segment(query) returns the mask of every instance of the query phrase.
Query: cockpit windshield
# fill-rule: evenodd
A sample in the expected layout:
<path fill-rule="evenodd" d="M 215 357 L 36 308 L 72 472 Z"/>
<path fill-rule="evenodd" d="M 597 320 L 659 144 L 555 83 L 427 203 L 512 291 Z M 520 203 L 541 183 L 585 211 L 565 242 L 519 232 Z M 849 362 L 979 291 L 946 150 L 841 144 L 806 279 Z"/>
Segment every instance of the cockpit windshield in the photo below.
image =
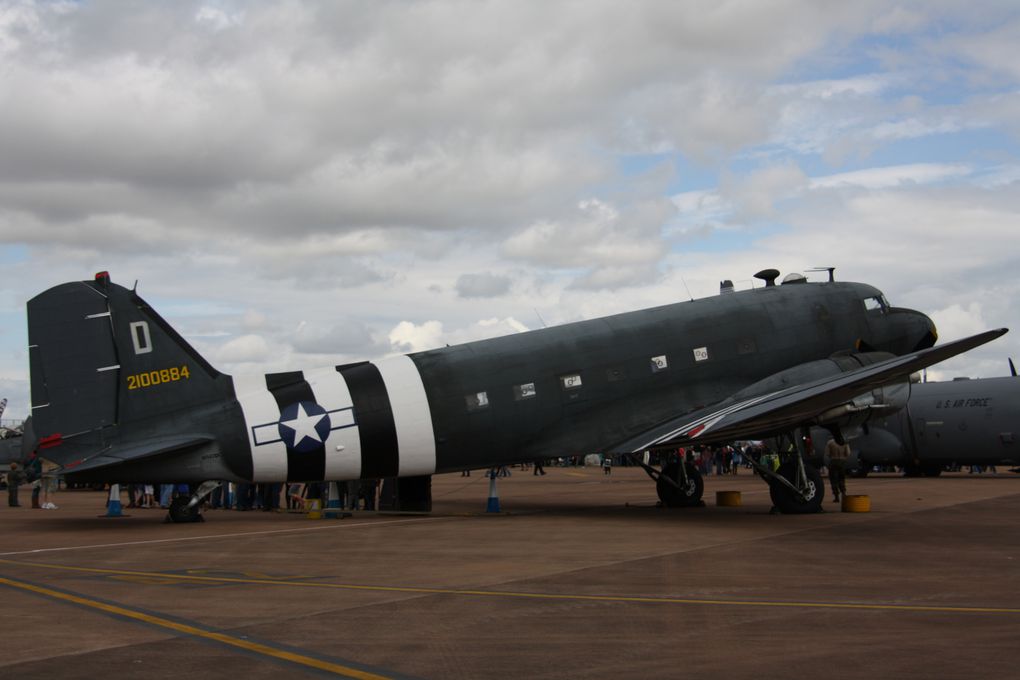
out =
<path fill-rule="evenodd" d="M 867 311 L 878 311 L 882 313 L 887 313 L 890 307 L 884 295 L 880 295 L 869 297 L 864 299 L 864 304 Z"/>

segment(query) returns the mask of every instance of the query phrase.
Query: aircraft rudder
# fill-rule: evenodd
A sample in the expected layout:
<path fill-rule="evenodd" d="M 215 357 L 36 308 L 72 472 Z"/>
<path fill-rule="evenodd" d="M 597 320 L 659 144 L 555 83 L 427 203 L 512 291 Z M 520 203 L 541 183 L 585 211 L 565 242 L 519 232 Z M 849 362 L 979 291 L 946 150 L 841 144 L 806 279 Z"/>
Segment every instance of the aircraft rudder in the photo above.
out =
<path fill-rule="evenodd" d="M 103 272 L 95 280 L 61 284 L 38 295 L 28 302 L 29 348 L 33 415 L 41 438 L 56 433 L 66 435 L 95 430 L 169 412 L 233 395 L 231 379 L 214 368 L 135 292 L 112 282 Z"/>

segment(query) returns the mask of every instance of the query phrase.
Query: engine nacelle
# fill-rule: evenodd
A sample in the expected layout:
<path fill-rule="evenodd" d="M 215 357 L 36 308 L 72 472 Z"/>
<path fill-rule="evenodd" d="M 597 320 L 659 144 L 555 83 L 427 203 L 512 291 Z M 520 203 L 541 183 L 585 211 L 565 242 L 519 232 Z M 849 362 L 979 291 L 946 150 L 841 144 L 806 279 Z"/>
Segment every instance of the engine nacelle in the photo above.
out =
<path fill-rule="evenodd" d="M 774 374 L 749 386 L 734 396 L 736 400 L 772 393 L 798 385 L 847 372 L 891 358 L 891 354 L 883 352 L 868 352 L 835 355 L 827 359 L 806 362 Z M 881 387 L 862 394 L 843 404 L 830 408 L 805 425 L 836 426 L 844 430 L 863 425 L 873 418 L 881 418 L 897 411 L 905 406 L 910 392 L 908 379 Z"/>

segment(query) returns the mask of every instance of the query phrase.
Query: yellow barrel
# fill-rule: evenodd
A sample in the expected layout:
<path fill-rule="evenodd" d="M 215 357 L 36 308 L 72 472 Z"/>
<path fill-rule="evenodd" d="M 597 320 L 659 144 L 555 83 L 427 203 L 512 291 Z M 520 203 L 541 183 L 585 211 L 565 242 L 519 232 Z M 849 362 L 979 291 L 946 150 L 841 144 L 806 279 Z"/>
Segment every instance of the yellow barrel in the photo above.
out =
<path fill-rule="evenodd" d="M 842 503 L 842 512 L 854 512 L 863 513 L 870 512 L 870 497 L 866 495 L 844 495 Z"/>
<path fill-rule="evenodd" d="M 307 517 L 309 519 L 322 519 L 321 503 L 321 499 L 309 499 L 306 501 Z"/>
<path fill-rule="evenodd" d="M 716 491 L 716 505 L 722 507 L 737 507 L 741 506 L 741 491 Z"/>

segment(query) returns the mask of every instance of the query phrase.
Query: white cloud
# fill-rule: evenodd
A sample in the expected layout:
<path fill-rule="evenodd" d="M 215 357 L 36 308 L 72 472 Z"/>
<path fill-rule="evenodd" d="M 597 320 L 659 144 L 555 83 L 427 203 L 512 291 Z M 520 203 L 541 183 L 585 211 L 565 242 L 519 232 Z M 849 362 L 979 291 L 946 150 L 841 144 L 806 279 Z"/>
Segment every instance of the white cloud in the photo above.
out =
<path fill-rule="evenodd" d="M 794 163 L 789 162 L 760 169 L 740 178 L 724 177 L 721 189 L 722 196 L 735 208 L 737 220 L 753 220 L 774 215 L 776 203 L 793 196 L 802 191 L 807 184 L 807 178 L 801 169 Z"/>
<path fill-rule="evenodd" d="M 402 321 L 391 330 L 388 337 L 394 351 L 405 353 L 424 351 L 442 346 L 443 325 L 440 321 L 431 320 L 419 325 L 408 321 Z"/>
<path fill-rule="evenodd" d="M 624 214 L 611 204 L 592 198 L 579 202 L 576 216 L 559 221 L 539 221 L 506 239 L 501 246 L 501 252 L 505 256 L 553 267 L 582 269 L 588 272 L 583 280 L 595 280 L 605 277 L 605 273 L 592 275 L 605 270 L 641 272 L 643 279 L 665 252 L 665 245 L 661 233 L 662 226 L 676 213 L 675 206 L 664 198 L 631 206 Z M 617 285 L 628 285 L 637 281 L 633 275 L 608 277 Z"/>
<path fill-rule="evenodd" d="M 1006 326 L 1018 317 L 1014 248 L 1020 105 L 1016 84 L 1016 21 L 1010 3 L 986 3 L 977 17 L 968 5 L 864 2 L 821 5 L 799 0 L 697 4 L 569 2 L 541 6 L 515 2 L 244 3 L 199 1 L 123 8 L 104 3 L 8 3 L 0 8 L 0 255 L 7 282 L 0 294 L 4 375 L 25 380 L 23 301 L 52 285 L 107 269 L 119 283 L 133 284 L 222 369 L 292 370 L 518 331 L 516 319 L 557 323 L 717 292 L 722 277 L 746 287 L 757 269 L 837 264 L 837 276 L 877 282 L 893 299 L 925 309 L 966 309 L 977 299 L 986 323 Z"/>
<path fill-rule="evenodd" d="M 528 327 L 513 317 L 482 319 L 465 327 L 446 330 L 443 323 L 436 321 L 428 321 L 418 324 L 403 320 L 391 330 L 388 336 L 393 352 L 406 353 L 424 351 L 450 345 L 454 345 L 508 335 L 527 331 Z"/>
<path fill-rule="evenodd" d="M 876 33 L 885 34 L 905 33 L 912 32 L 924 27 L 927 23 L 927 18 L 924 13 L 901 6 L 897 6 L 873 19 L 871 26 Z"/>
<path fill-rule="evenodd" d="M 872 168 L 812 178 L 809 184 L 812 189 L 855 187 L 870 189 L 878 189 L 894 187 L 905 184 L 927 184 L 965 178 L 973 173 L 973 168 L 965 164 L 936 164 L 926 163 Z"/>
<path fill-rule="evenodd" d="M 982 313 L 982 306 L 980 302 L 971 302 L 965 306 L 954 304 L 948 307 L 931 312 L 930 316 L 935 323 L 939 333 L 948 338 L 959 338 L 978 333 L 991 328 Z"/>
<path fill-rule="evenodd" d="M 214 358 L 216 362 L 224 364 L 239 363 L 266 362 L 270 357 L 270 345 L 261 335 L 249 334 L 233 339 L 220 346 L 215 353 Z"/>
<path fill-rule="evenodd" d="M 233 26 L 237 25 L 244 19 L 240 13 L 230 14 L 220 8 L 214 7 L 204 6 L 199 8 L 195 15 L 195 22 L 214 31 L 222 31 Z"/>

